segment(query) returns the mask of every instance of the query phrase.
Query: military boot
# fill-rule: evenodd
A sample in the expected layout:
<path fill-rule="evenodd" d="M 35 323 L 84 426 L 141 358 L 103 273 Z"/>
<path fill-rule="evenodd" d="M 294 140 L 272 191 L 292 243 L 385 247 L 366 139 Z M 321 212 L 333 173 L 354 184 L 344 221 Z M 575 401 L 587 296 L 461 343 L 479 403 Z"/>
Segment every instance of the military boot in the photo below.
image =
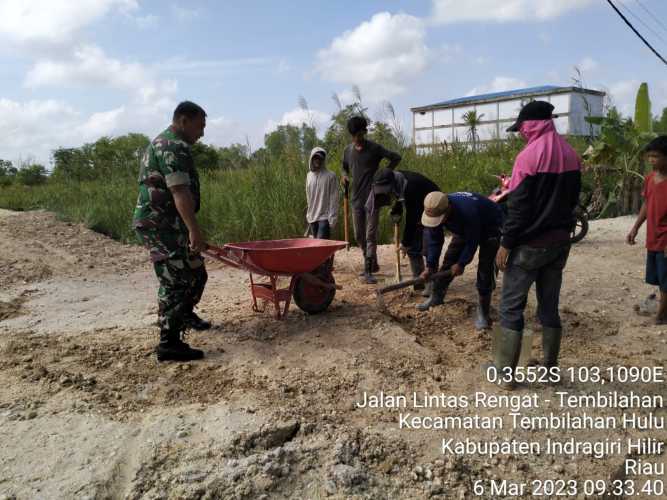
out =
<path fill-rule="evenodd" d="M 202 359 L 205 353 L 201 350 L 192 348 L 186 343 L 182 341 L 180 332 L 171 330 L 161 330 L 160 335 L 160 341 L 156 350 L 158 361 L 166 361 L 170 360 L 177 361 L 188 361 Z"/>
<path fill-rule="evenodd" d="M 184 321 L 185 327 L 191 329 L 199 331 L 207 330 L 211 328 L 212 324 L 208 321 L 201 318 L 193 311 L 185 316 Z"/>
<path fill-rule="evenodd" d="M 418 278 L 424 270 L 424 262 L 422 256 L 411 256 L 410 254 L 409 259 L 410 265 L 413 278 L 414 279 Z M 425 289 L 425 284 L 415 284 L 413 287 L 414 291 L 421 291 Z"/>
<path fill-rule="evenodd" d="M 558 360 L 562 335 L 562 328 L 557 328 L 543 327 L 543 336 L 542 340 L 543 346 L 543 354 L 544 358 L 543 363 L 544 366 L 550 368 L 558 365 Z"/>
<path fill-rule="evenodd" d="M 444 302 L 444 297 L 445 297 L 447 288 L 437 283 L 432 282 L 432 291 L 430 297 L 424 302 L 416 306 L 417 310 L 422 311 L 426 311 L 430 308 L 434 306 L 442 305 Z"/>
<path fill-rule="evenodd" d="M 493 363 L 483 364 L 484 376 L 486 380 L 489 367 L 495 367 L 499 381 L 496 385 L 506 390 L 512 390 L 516 387 L 514 381 L 505 381 L 502 379 L 507 373 L 506 368 L 510 368 L 512 372 L 512 376 L 518 362 L 521 350 L 522 332 L 502 327 L 497 329 L 494 340 L 494 346 Z"/>
<path fill-rule="evenodd" d="M 484 295 L 480 294 L 476 313 L 475 328 L 478 330 L 485 330 L 490 328 L 491 326 L 490 312 L 491 294 Z"/>
<path fill-rule="evenodd" d="M 365 260 L 365 265 L 364 272 L 362 280 L 365 284 L 377 284 L 377 280 L 372 274 L 373 263 L 371 257 L 367 257 Z"/>

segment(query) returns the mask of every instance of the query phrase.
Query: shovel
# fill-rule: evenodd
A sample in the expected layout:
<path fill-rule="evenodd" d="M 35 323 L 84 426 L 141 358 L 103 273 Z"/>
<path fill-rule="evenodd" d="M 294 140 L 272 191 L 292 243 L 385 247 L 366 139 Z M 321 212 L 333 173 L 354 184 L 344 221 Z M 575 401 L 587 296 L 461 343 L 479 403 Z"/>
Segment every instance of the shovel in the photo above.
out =
<path fill-rule="evenodd" d="M 347 244 L 346 249 L 348 252 L 350 248 L 349 225 L 349 182 L 344 182 L 344 198 L 343 202 L 344 216 L 344 236 Z"/>
<path fill-rule="evenodd" d="M 402 280 L 401 274 L 400 263 L 401 257 L 399 235 L 399 224 L 395 222 L 394 227 L 394 237 L 396 257 L 396 279 L 399 284 Z"/>
<path fill-rule="evenodd" d="M 383 296 L 387 293 L 395 291 L 418 284 L 423 284 L 434 280 L 450 278 L 452 275 L 451 270 L 446 270 L 444 271 L 437 272 L 429 276 L 427 280 L 420 277 L 385 286 L 376 290 L 376 297 L 378 309 L 383 312 L 386 311 L 386 307 Z"/>

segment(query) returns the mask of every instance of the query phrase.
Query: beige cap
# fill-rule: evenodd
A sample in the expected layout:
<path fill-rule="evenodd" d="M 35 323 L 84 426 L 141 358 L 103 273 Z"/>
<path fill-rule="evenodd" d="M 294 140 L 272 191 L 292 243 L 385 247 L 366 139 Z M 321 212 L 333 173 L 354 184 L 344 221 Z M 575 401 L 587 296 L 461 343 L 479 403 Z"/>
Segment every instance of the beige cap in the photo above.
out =
<path fill-rule="evenodd" d="M 424 210 L 421 221 L 423 226 L 428 227 L 436 227 L 441 224 L 445 216 L 445 213 L 450 203 L 446 194 L 438 191 L 428 194 L 424 200 Z"/>

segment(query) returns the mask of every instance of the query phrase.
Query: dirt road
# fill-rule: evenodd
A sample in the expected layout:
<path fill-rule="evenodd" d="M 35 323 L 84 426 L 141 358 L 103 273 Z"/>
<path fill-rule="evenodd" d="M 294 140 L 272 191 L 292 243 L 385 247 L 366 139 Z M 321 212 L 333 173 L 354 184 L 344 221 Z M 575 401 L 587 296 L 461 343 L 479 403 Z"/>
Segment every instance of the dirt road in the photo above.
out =
<path fill-rule="evenodd" d="M 357 408 L 365 393 L 474 395 L 477 390 L 493 395 L 505 393 L 482 383 L 479 366 L 490 358 L 491 334 L 475 332 L 471 324 L 476 299 L 472 269 L 454 283 L 444 306 L 423 314 L 413 308 L 421 298 L 402 292 L 387 298 L 391 316 L 375 311 L 373 288 L 359 284 L 356 277 L 360 259 L 356 250 L 336 254 L 336 278 L 343 286 L 327 314 L 309 317 L 293 306 L 285 322 L 251 312 L 246 274 L 210 264 L 210 280 L 199 312 L 216 324 L 211 331 L 190 334 L 187 340 L 208 353 L 203 362 L 157 364 L 153 350 L 158 335 L 154 325 L 156 282 L 143 249 L 120 244 L 77 225 L 65 223 L 46 212 L 0 213 L 0 498 L 151 498 L 472 498 L 474 479 L 602 479 L 623 478 L 624 454 L 597 459 L 589 454 L 556 457 L 549 455 L 454 456 L 441 452 L 442 438 L 465 437 L 478 440 L 531 439 L 542 442 L 563 435 L 563 431 L 516 429 L 427 430 L 399 429 L 397 408 Z M 562 352 L 562 366 L 665 365 L 667 327 L 652 326 L 649 318 L 635 314 L 632 307 L 652 290 L 643 283 L 643 249 L 622 243 L 631 218 L 592 222 L 590 236 L 573 248 L 565 277 L 562 312 L 566 332 Z M 576 381 L 553 387 L 538 385 L 520 388 L 516 393 L 555 400 L 556 391 L 590 395 L 602 389 L 596 383 Z M 578 439 L 601 440 L 646 435 L 665 441 L 666 430 L 600 429 L 572 432 Z M 508 417 L 508 409 L 437 408 L 405 410 L 417 415 Z M 610 380 L 602 390 L 667 395 L 664 384 L 631 386 Z M 392 280 L 392 248 L 380 248 L 381 279 Z M 590 415 L 620 417 L 622 408 L 587 408 Z M 521 410 L 525 416 L 544 415 L 548 408 Z M 638 411 L 664 417 L 665 409 L 651 408 Z M 665 464 L 665 453 L 652 461 Z M 539 335 L 533 351 L 539 355 Z M 535 316 L 532 302 L 527 317 Z M 499 497 L 487 491 L 481 497 Z"/>

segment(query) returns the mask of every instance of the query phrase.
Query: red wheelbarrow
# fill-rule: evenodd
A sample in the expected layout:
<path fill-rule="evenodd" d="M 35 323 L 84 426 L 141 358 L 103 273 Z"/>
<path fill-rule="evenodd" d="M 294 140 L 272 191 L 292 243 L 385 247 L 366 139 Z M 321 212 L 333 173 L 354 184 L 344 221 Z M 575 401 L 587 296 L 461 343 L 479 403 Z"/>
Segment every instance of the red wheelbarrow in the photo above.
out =
<path fill-rule="evenodd" d="M 319 239 L 297 238 L 293 239 L 256 241 L 237 243 L 230 243 L 220 247 L 209 245 L 204 255 L 218 260 L 230 266 L 248 271 L 250 276 L 251 290 L 254 312 L 263 312 L 267 303 L 273 303 L 275 310 L 275 318 L 282 319 L 287 313 L 292 297 L 299 308 L 310 314 L 317 314 L 328 308 L 340 286 L 336 285 L 333 276 L 333 256 L 336 251 L 346 247 L 347 242 Z M 285 288 L 278 288 L 279 277 L 291 277 L 289 287 Z M 256 282 L 254 275 L 268 277 L 268 281 Z M 263 307 L 259 309 L 258 300 L 263 301 Z"/>

